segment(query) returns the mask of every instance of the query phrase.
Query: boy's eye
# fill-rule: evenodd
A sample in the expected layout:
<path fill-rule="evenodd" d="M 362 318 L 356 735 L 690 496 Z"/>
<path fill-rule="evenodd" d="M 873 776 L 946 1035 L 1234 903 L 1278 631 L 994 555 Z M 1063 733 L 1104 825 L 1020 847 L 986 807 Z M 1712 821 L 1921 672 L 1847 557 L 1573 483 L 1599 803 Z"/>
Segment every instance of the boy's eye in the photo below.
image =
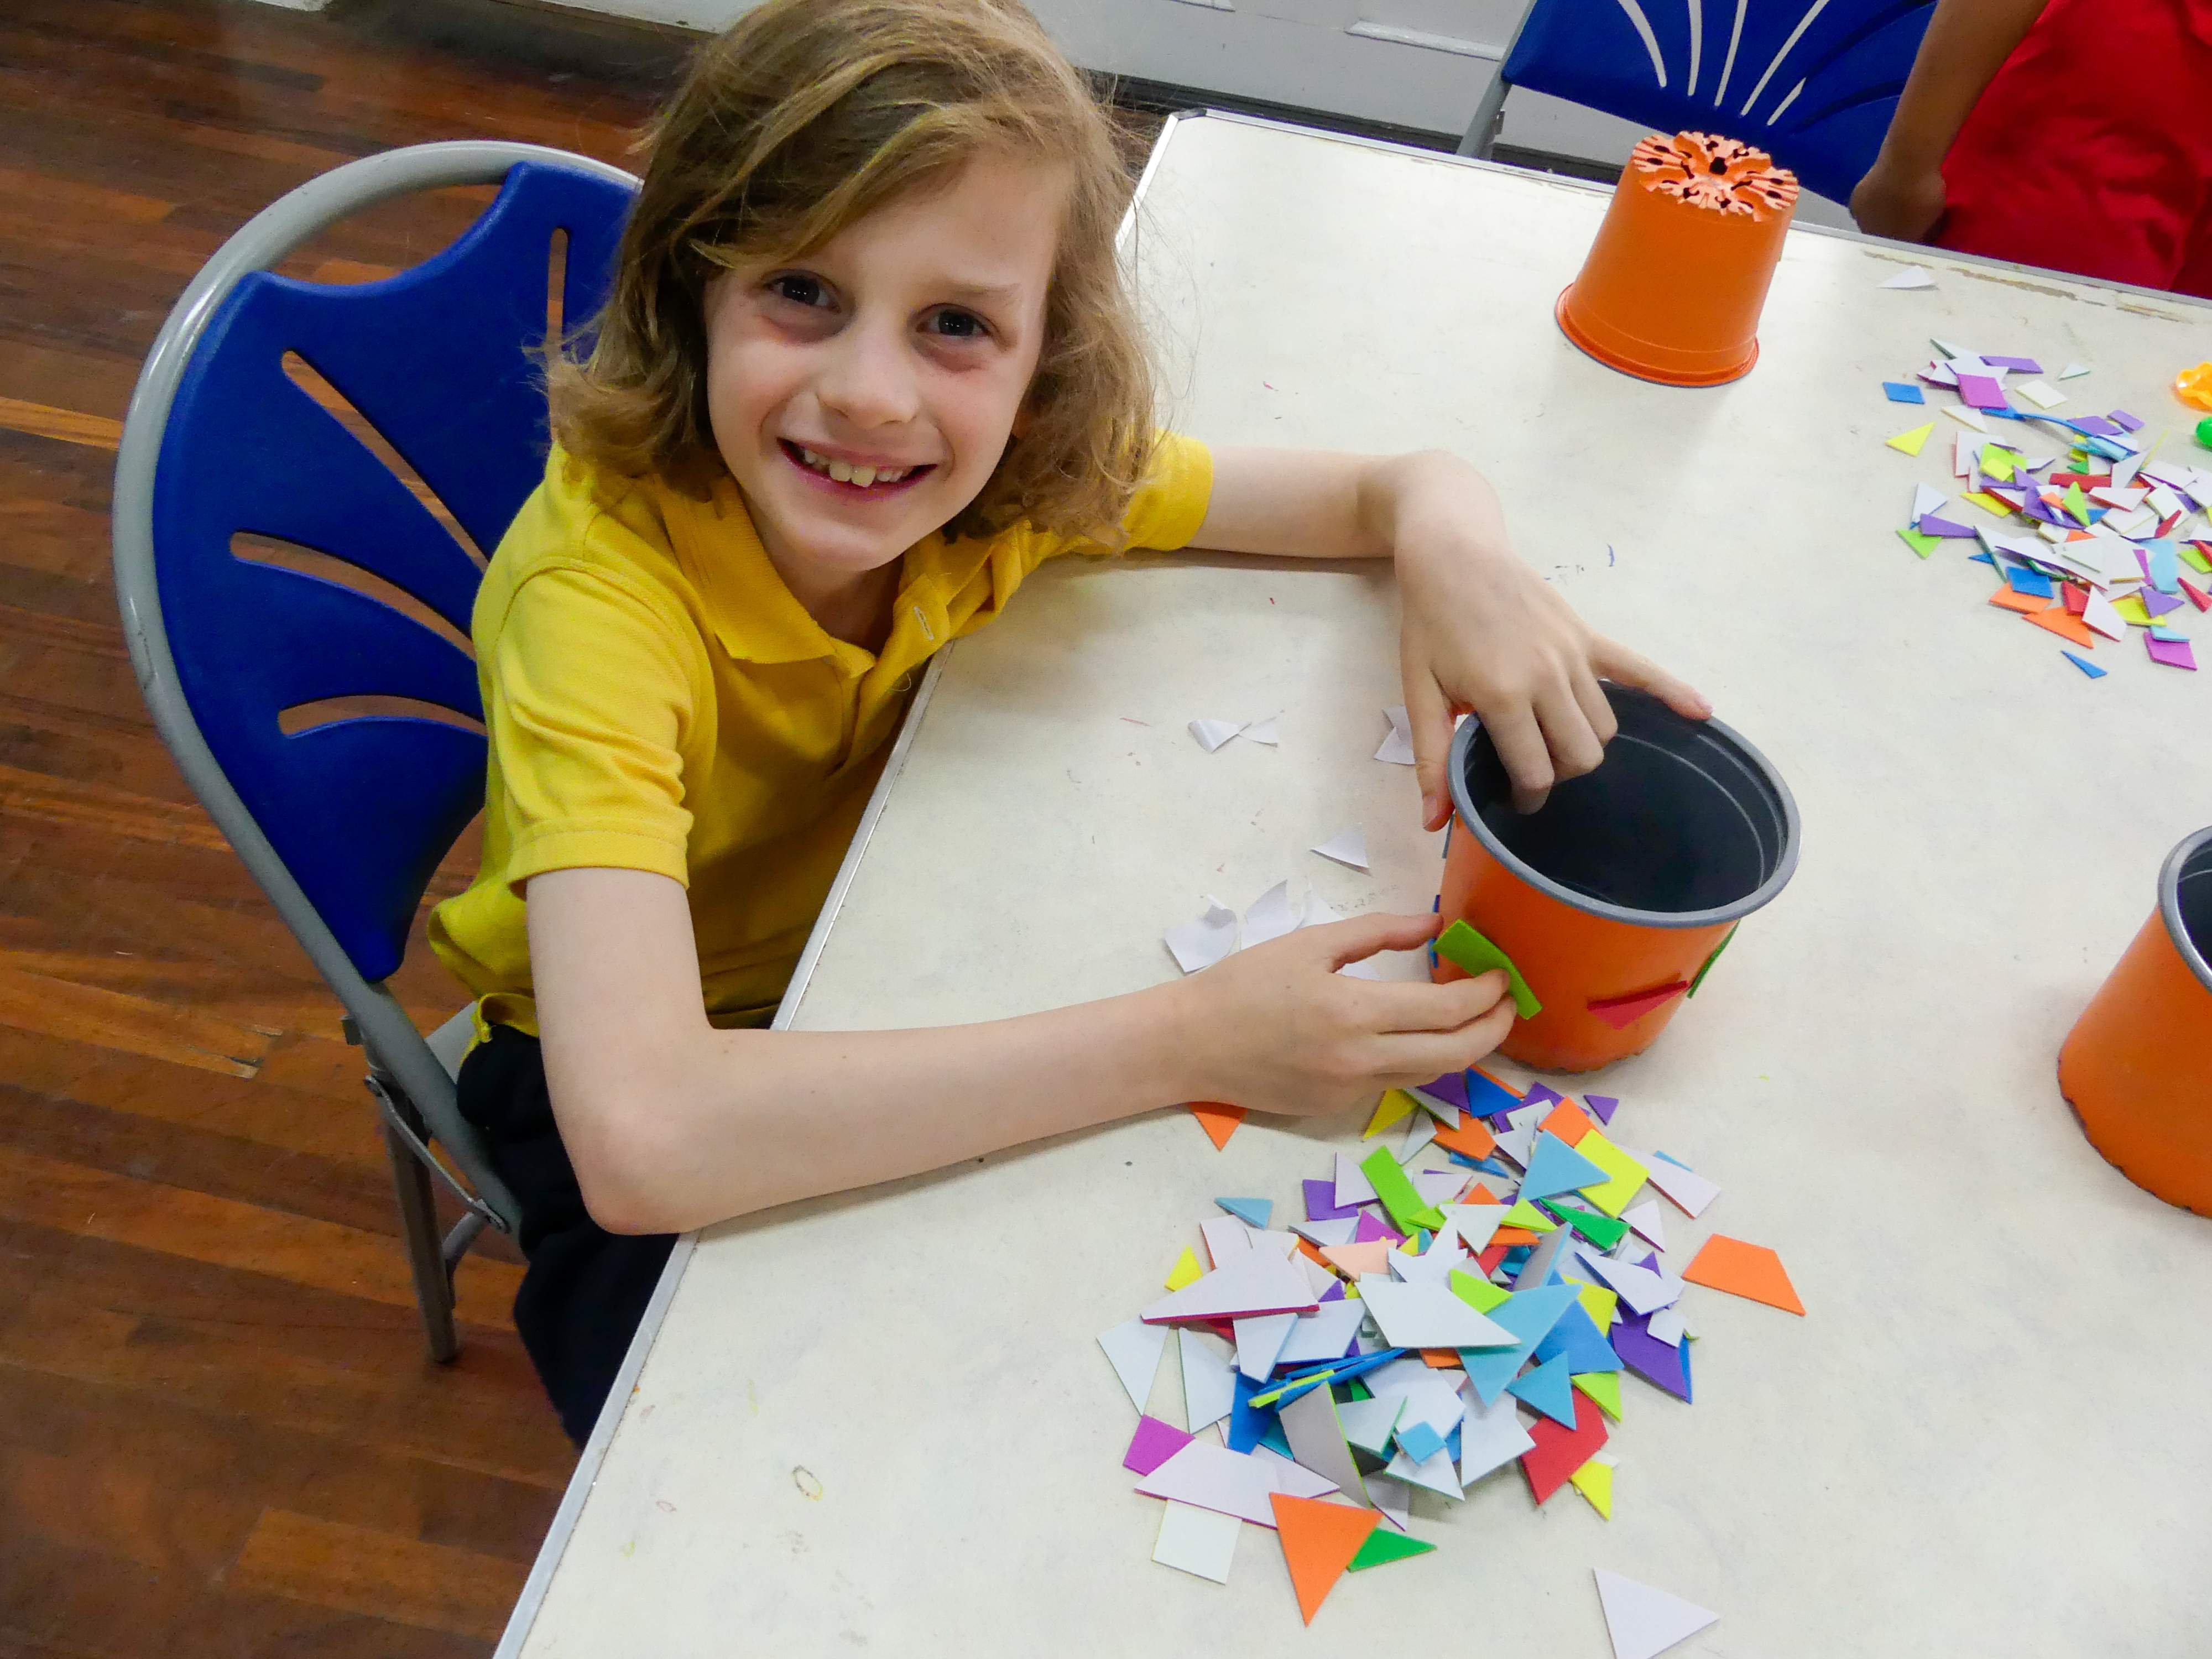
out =
<path fill-rule="evenodd" d="M 817 277 L 805 272 L 783 273 L 770 279 L 767 288 L 779 297 L 802 306 L 817 307 L 825 304 L 827 297 L 825 284 Z"/>
<path fill-rule="evenodd" d="M 988 325 L 972 313 L 955 308 L 949 308 L 933 313 L 927 325 L 929 331 L 947 338 L 970 339 L 983 337 L 988 333 Z"/>

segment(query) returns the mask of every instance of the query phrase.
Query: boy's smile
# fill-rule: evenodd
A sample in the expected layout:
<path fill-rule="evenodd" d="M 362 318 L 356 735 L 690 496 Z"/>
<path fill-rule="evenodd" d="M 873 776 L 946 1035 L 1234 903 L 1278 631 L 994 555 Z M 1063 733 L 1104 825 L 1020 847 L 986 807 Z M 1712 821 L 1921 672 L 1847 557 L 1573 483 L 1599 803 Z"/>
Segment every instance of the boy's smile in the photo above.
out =
<path fill-rule="evenodd" d="M 1067 186 L 1059 170 L 988 152 L 973 158 L 940 190 L 891 202 L 799 260 L 747 263 L 715 279 L 706 293 L 709 415 L 717 447 L 744 495 L 765 549 L 794 595 L 835 635 L 856 638 L 873 632 L 894 588 L 899 556 L 971 503 L 988 481 L 1015 429 L 1042 346 L 1045 311 Z"/>

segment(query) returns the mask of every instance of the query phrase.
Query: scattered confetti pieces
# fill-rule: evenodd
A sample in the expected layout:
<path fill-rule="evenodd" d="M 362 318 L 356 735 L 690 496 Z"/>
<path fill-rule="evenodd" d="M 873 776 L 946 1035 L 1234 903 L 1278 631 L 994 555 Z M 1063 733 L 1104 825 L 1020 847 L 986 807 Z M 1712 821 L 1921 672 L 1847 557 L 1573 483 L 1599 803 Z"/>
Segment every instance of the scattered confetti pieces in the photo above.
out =
<path fill-rule="evenodd" d="M 1121 1459 L 1139 1493 L 1164 1504 L 1152 1559 L 1185 1574 L 1225 1583 L 1243 1526 L 1275 1531 L 1303 1620 L 1310 1625 L 1346 1576 L 1437 1552 L 1409 1496 L 1415 1486 L 1453 1504 L 1515 1462 L 1539 1505 L 1570 1485 L 1606 1521 L 1627 1495 L 1608 1444 L 1639 1383 L 1689 1402 L 1693 1335 L 1680 1304 L 1694 1285 L 1804 1311 L 1774 1251 L 1713 1234 L 1679 1273 L 1664 1264 L 1661 1194 L 1692 1215 L 1713 1203 L 1719 1188 L 1663 1153 L 1630 1151 L 1613 1139 L 1627 1111 L 1616 1096 L 1568 1097 L 1539 1082 L 1519 1091 L 1474 1069 L 1390 1093 L 1377 1130 L 1407 1126 L 1407 1146 L 1334 1153 L 1334 1174 L 1299 1182 L 1304 1221 L 1273 1231 L 1279 1201 L 1264 1194 L 1218 1196 L 1168 1279 L 1169 1294 L 1097 1339 L 1138 1418 Z M 1617 1654 L 1655 1655 L 1713 1620 L 1706 1611 L 1599 1570 L 1599 1588 Z M 1149 1413 L 1169 1331 L 1181 1363 L 1185 1425 Z"/>

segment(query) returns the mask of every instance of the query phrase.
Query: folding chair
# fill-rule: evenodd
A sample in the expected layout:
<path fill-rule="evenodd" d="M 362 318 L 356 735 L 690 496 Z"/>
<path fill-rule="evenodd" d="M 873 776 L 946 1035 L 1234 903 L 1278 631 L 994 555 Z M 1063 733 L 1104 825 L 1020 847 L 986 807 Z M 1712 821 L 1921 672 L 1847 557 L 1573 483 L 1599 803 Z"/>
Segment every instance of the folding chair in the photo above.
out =
<path fill-rule="evenodd" d="M 538 351 L 556 318 L 586 319 L 598 309 L 636 180 L 615 167 L 534 145 L 464 141 L 396 149 L 345 165 L 289 192 L 230 237 L 182 294 L 144 363 L 120 441 L 112 508 L 116 586 L 137 678 L 159 732 L 190 785 L 342 1002 L 382 1117 L 414 1285 L 433 1358 L 454 1357 L 453 1267 L 483 1226 L 514 1231 L 518 1208 L 456 1105 L 455 1073 L 470 1037 L 466 1011 L 425 1040 L 383 981 L 399 966 L 411 921 L 439 861 L 483 804 L 486 744 L 468 633 L 481 563 L 542 475 L 546 440 Z M 343 287 L 295 281 L 268 270 L 329 227 L 378 203 L 422 190 L 504 182 L 496 198 L 456 243 L 420 265 L 384 280 Z M 439 1238 L 432 1177 L 450 1187 L 465 1213 Z"/>
<path fill-rule="evenodd" d="M 1844 203 L 1876 155 L 1934 8 L 1933 0 L 1532 0 L 1458 149 L 1462 155 L 1488 157 L 1497 137 L 1507 94 L 1516 85 L 1571 100 L 1667 132 L 1689 129 L 1714 132 L 1763 148 L 1818 194 Z"/>

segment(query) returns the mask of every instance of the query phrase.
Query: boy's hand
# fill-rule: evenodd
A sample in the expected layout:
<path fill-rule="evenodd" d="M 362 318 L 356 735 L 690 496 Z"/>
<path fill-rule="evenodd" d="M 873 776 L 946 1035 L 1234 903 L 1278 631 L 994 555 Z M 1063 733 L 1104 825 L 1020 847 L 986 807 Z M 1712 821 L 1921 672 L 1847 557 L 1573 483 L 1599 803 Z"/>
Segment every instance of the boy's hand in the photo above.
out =
<path fill-rule="evenodd" d="M 1536 811 L 1554 783 L 1595 769 L 1617 727 L 1600 678 L 1648 690 L 1687 718 L 1705 718 L 1711 708 L 1694 689 L 1636 653 L 1595 634 L 1559 594 L 1510 551 L 1493 494 L 1475 470 L 1453 457 L 1424 453 L 1397 462 L 1392 542 L 1401 595 L 1401 670 L 1427 830 L 1440 829 L 1453 810 L 1444 772 L 1456 715 L 1472 711 L 1488 729 L 1512 782 L 1517 810 Z"/>
<path fill-rule="evenodd" d="M 1511 1026 L 1515 1012 L 1502 971 L 1444 985 L 1344 977 L 1335 970 L 1382 950 L 1414 950 L 1437 935 L 1437 916 L 1371 915 L 1309 928 L 1232 955 L 1171 988 L 1184 999 L 1179 1042 L 1198 1085 L 1193 1096 L 1269 1112 L 1308 1115 L 1347 1110 L 1388 1088 L 1417 1085 L 1474 1064 L 1492 1051 Z"/>

